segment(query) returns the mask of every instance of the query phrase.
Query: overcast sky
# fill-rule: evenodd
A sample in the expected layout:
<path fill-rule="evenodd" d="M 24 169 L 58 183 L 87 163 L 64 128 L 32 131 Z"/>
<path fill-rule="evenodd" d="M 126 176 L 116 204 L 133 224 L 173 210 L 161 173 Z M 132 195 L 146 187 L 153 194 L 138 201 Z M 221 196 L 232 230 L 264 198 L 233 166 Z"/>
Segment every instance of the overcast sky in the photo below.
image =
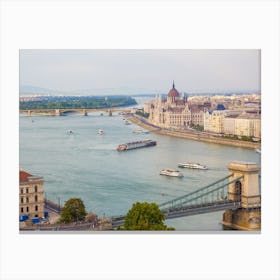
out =
<path fill-rule="evenodd" d="M 20 50 L 20 86 L 28 85 L 63 91 L 69 91 L 87 89 L 103 89 L 129 87 L 142 92 L 167 92 L 172 86 L 172 81 L 175 80 L 175 85 L 179 92 L 207 92 L 260 90 L 260 50 L 255 50 Z"/>

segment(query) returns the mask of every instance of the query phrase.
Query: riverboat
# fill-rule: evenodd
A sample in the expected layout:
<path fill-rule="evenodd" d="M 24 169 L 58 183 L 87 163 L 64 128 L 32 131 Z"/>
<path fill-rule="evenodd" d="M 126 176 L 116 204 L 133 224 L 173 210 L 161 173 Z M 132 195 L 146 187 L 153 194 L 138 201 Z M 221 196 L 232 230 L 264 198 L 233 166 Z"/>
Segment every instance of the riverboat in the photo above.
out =
<path fill-rule="evenodd" d="M 127 120 L 125 120 L 125 125 L 132 125 L 130 124 L 132 123 Z"/>
<path fill-rule="evenodd" d="M 134 132 L 132 133 L 140 134 L 144 133 L 144 130 L 140 129 L 136 129 L 132 131 Z"/>
<path fill-rule="evenodd" d="M 162 170 L 161 169 L 160 175 L 162 175 L 174 177 L 183 177 L 183 174 L 177 170 L 167 168 Z"/>
<path fill-rule="evenodd" d="M 126 143 L 124 144 L 120 144 L 117 148 L 118 151 L 123 151 L 128 150 L 141 148 L 146 147 L 154 146 L 156 145 L 156 141 L 150 140 L 145 140 L 143 141 L 139 141 Z"/>
<path fill-rule="evenodd" d="M 98 134 L 103 135 L 104 133 L 105 132 L 101 129 L 99 129 Z"/>
<path fill-rule="evenodd" d="M 184 168 L 197 169 L 205 170 L 209 168 L 205 165 L 202 165 L 198 163 L 183 162 L 185 163 L 180 163 L 179 162 L 178 167 Z"/>
<path fill-rule="evenodd" d="M 146 131 L 142 129 L 136 129 L 132 131 L 134 132 L 132 133 L 141 134 L 148 134 L 149 132 L 150 131 Z"/>
<path fill-rule="evenodd" d="M 256 152 L 260 154 L 261 154 L 261 148 L 259 148 L 255 149 Z"/>

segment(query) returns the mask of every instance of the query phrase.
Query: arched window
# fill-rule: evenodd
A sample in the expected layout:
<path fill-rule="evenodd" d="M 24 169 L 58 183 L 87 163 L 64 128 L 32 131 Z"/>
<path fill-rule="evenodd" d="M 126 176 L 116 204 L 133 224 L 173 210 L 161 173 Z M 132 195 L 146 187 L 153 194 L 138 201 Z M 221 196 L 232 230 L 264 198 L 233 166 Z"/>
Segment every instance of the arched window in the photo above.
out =
<path fill-rule="evenodd" d="M 240 181 L 237 181 L 235 184 L 235 200 L 240 201 L 241 199 L 241 193 L 242 185 Z"/>
<path fill-rule="evenodd" d="M 36 194 L 35 196 L 35 202 L 39 201 L 38 200 L 38 196 Z"/>
<path fill-rule="evenodd" d="M 29 199 L 30 198 L 26 197 L 26 203 L 29 203 Z"/>
<path fill-rule="evenodd" d="M 38 206 L 36 204 L 35 209 L 35 211 L 38 211 Z"/>
<path fill-rule="evenodd" d="M 38 189 L 37 185 L 35 185 L 34 190 L 36 193 L 38 190 Z"/>
<path fill-rule="evenodd" d="M 26 211 L 29 212 L 29 207 L 26 207 Z"/>
<path fill-rule="evenodd" d="M 235 184 L 235 193 L 239 195 L 241 195 L 241 189 L 242 185 L 240 181 L 237 181 Z"/>

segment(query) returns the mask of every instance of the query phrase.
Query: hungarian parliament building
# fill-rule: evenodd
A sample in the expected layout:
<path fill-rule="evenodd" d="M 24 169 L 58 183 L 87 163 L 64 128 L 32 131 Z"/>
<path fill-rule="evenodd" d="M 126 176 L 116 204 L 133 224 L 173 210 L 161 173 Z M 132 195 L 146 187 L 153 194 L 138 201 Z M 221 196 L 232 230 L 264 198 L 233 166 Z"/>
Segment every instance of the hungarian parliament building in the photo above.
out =
<path fill-rule="evenodd" d="M 165 128 L 171 128 L 184 129 L 196 126 L 202 127 L 204 131 L 214 132 L 214 133 L 253 137 L 259 139 L 261 138 L 261 128 L 260 105 L 260 95 L 258 95 L 256 100 L 245 102 L 248 98 L 238 97 L 232 97 L 228 103 L 220 104 L 213 102 L 211 102 L 210 97 L 202 102 L 190 102 L 186 94 L 180 94 L 175 87 L 174 80 L 172 87 L 168 93 L 167 98 L 162 98 L 162 95 L 157 95 L 154 100 L 149 102 L 144 105 L 144 112 L 149 114 L 149 122 L 157 126 Z"/>
<path fill-rule="evenodd" d="M 202 105 L 188 104 L 187 96 L 184 94 L 181 96 L 175 87 L 174 81 L 173 85 L 167 96 L 167 99 L 163 99 L 160 95 L 157 95 L 155 99 L 151 102 L 144 105 L 144 111 L 149 114 L 149 121 L 157 126 L 169 128 L 172 127 L 186 128 L 195 125 L 204 126 L 204 114 L 205 110 L 210 109 L 211 103 L 206 103 Z"/>

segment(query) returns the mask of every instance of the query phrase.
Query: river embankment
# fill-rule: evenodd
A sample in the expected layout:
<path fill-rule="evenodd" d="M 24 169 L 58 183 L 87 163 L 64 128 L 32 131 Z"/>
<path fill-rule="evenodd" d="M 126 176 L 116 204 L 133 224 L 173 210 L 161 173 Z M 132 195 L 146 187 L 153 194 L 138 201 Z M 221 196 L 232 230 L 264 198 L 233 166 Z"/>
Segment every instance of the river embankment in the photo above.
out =
<path fill-rule="evenodd" d="M 218 144 L 227 145 L 251 149 L 255 149 L 260 147 L 260 143 L 251 142 L 247 141 L 237 140 L 228 139 L 208 133 L 198 131 L 194 130 L 183 130 L 175 129 L 177 130 L 172 129 L 162 128 L 154 125 L 148 122 L 148 120 L 140 116 L 134 115 L 130 115 L 126 118 L 135 124 L 148 130 L 159 134 L 172 136 L 175 137 L 184 138 L 193 140 L 197 141 L 201 141 Z"/>

